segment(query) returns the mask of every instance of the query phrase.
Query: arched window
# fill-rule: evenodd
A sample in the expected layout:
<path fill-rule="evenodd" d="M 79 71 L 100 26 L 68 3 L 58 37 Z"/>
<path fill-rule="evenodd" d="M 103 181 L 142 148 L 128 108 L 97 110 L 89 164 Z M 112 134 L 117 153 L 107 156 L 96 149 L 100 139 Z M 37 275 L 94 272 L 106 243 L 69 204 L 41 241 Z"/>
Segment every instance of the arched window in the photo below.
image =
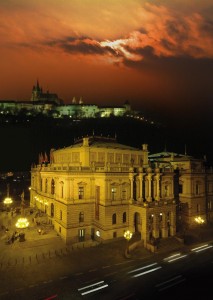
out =
<path fill-rule="evenodd" d="M 165 190 L 165 197 L 169 196 L 168 195 L 168 191 L 169 187 L 167 183 L 165 186 L 164 192 Z"/>
<path fill-rule="evenodd" d="M 55 204 L 51 203 L 51 217 L 54 217 L 54 205 Z"/>
<path fill-rule="evenodd" d="M 80 212 L 79 215 L 79 222 L 84 222 L 84 212 Z"/>
<path fill-rule="evenodd" d="M 195 190 L 195 194 L 198 195 L 199 193 L 199 183 L 196 183 Z"/>
<path fill-rule="evenodd" d="M 55 182 L 53 178 L 51 181 L 51 194 L 55 194 Z"/>
<path fill-rule="evenodd" d="M 116 224 L 116 215 L 115 212 L 112 216 L 112 224 Z"/>
<path fill-rule="evenodd" d="M 123 223 L 126 223 L 126 212 L 124 212 L 123 215 Z"/>
<path fill-rule="evenodd" d="M 60 195 L 62 199 L 64 196 L 64 183 L 62 180 L 60 183 L 60 191 L 61 195 Z"/>

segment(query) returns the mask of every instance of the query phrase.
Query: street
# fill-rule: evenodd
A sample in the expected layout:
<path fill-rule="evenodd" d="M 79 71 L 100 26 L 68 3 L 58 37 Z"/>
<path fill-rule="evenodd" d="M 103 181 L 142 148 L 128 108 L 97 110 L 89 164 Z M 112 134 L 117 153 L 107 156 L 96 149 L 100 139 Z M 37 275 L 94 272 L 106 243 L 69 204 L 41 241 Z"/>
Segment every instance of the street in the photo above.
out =
<path fill-rule="evenodd" d="M 213 257 L 212 259 L 213 249 L 212 244 L 207 244 L 197 249 L 182 253 L 174 253 L 167 256 L 162 256 L 157 259 L 155 257 L 137 260 L 127 260 L 123 262 L 108 266 L 104 260 L 102 266 L 82 272 L 59 275 L 58 278 L 47 278 L 47 280 L 42 282 L 36 282 L 26 287 L 22 286 L 18 286 L 14 289 L 1 294 L 0 299 L 33 299 L 37 300 L 44 299 L 103 299 L 108 300 L 141 299 L 145 297 L 170 299 L 172 295 L 172 299 L 187 298 L 200 299 L 201 296 L 205 295 L 205 299 L 213 299 L 207 296 L 207 291 L 213 282 Z"/>

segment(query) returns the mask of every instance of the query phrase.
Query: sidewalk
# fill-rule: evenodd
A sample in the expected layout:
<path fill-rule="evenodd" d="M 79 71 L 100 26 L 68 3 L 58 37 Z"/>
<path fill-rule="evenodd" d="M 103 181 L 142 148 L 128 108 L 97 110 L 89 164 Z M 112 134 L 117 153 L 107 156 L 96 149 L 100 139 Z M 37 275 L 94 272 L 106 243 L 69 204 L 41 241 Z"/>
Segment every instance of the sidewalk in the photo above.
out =
<path fill-rule="evenodd" d="M 124 238 L 99 245 L 97 242 L 83 242 L 73 245 L 66 245 L 59 235 L 48 225 L 45 229 L 46 234 L 39 234 L 37 230 L 41 227 L 31 222 L 29 228 L 24 229 L 26 241 L 21 242 L 17 239 L 11 244 L 6 244 L 7 237 L 8 233 L 12 234 L 15 229 L 14 223 L 15 225 L 16 218 L 12 218 L 10 230 L 7 234 L 2 229 L 0 232 L 0 270 L 8 271 L 13 267 L 19 267 L 42 264 L 49 264 L 54 258 L 56 259 L 67 258 L 72 260 L 72 267 L 73 271 L 79 268 L 79 259 L 84 269 L 91 267 L 96 264 L 103 264 L 104 260 L 111 264 L 118 263 L 126 260 L 125 254 L 125 250 L 127 246 L 127 242 Z M 142 243 L 131 252 L 131 259 L 142 259 L 146 257 L 150 257 L 157 254 L 169 253 L 173 251 L 178 251 L 189 246 L 179 241 L 174 237 L 171 237 L 166 239 L 161 239 L 156 253 L 152 253 L 143 247 Z M 213 227 L 207 235 L 207 231 L 200 236 L 200 240 L 193 238 L 193 243 L 189 244 L 189 245 L 201 243 L 207 240 L 212 240 Z M 135 241 L 140 240 L 133 238 L 130 242 L 130 246 Z M 1 216 L 5 222 L 7 214 Z M 193 231 L 188 236 L 193 236 Z"/>

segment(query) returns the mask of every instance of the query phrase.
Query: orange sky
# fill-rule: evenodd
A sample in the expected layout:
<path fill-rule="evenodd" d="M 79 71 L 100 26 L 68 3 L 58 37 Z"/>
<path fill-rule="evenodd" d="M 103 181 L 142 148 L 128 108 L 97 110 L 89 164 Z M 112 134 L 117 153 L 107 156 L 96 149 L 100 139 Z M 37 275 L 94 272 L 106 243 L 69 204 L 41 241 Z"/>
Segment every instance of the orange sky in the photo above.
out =
<path fill-rule="evenodd" d="M 121 0 L 81 0 L 0 0 L 0 99 L 23 100 L 30 100 L 32 86 L 38 77 L 42 87 L 58 94 L 66 103 L 71 102 L 73 96 L 82 97 L 85 103 L 96 103 L 100 105 L 122 104 L 125 100 L 129 100 L 134 109 L 147 109 L 171 112 L 196 111 L 208 106 L 208 111 L 212 109 L 213 81 L 213 8 L 211 0 L 172 0 L 157 1 Z"/>

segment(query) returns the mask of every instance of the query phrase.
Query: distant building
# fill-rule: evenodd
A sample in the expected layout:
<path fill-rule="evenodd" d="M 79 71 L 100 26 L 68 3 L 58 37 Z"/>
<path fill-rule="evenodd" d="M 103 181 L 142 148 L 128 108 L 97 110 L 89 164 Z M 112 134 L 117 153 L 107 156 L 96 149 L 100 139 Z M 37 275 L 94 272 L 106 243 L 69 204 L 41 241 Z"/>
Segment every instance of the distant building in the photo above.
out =
<path fill-rule="evenodd" d="M 59 105 L 63 103 L 63 101 L 62 100 L 58 98 L 57 94 L 53 93 L 49 93 L 49 91 L 48 91 L 45 93 L 44 93 L 42 88 L 39 85 L 39 83 L 37 79 L 37 83 L 34 87 L 33 85 L 31 100 L 31 101 L 38 103 L 38 102 L 42 104 L 46 104 L 50 103 L 52 104 Z"/>
<path fill-rule="evenodd" d="M 90 240 L 104 241 L 123 237 L 124 231 L 129 229 L 133 232 L 140 234 L 145 245 L 155 238 L 165 238 L 176 235 L 176 201 L 174 193 L 174 175 L 173 168 L 151 168 L 149 165 L 147 144 L 145 144 L 139 149 L 120 144 L 115 139 L 91 136 L 77 141 L 69 147 L 57 150 L 52 150 L 50 154 L 50 163 L 41 163 L 31 168 L 31 188 L 30 205 L 46 212 L 57 233 L 68 243 L 75 243 Z"/>
<path fill-rule="evenodd" d="M 4 115 L 5 114 L 17 115 L 21 113 L 28 115 L 32 115 L 41 114 L 51 116 L 54 118 L 61 118 L 65 117 L 74 118 L 89 118 L 104 117 L 119 116 L 123 116 L 130 112 L 135 113 L 131 111 L 130 105 L 127 100 L 123 105 L 119 106 L 103 107 L 99 107 L 95 104 L 85 104 L 81 96 L 79 100 L 74 96 L 70 104 L 64 104 L 62 99 L 59 98 L 57 94 L 46 91 L 45 93 L 37 80 L 37 84 L 33 86 L 30 101 L 0 100 L 0 114 Z"/>

